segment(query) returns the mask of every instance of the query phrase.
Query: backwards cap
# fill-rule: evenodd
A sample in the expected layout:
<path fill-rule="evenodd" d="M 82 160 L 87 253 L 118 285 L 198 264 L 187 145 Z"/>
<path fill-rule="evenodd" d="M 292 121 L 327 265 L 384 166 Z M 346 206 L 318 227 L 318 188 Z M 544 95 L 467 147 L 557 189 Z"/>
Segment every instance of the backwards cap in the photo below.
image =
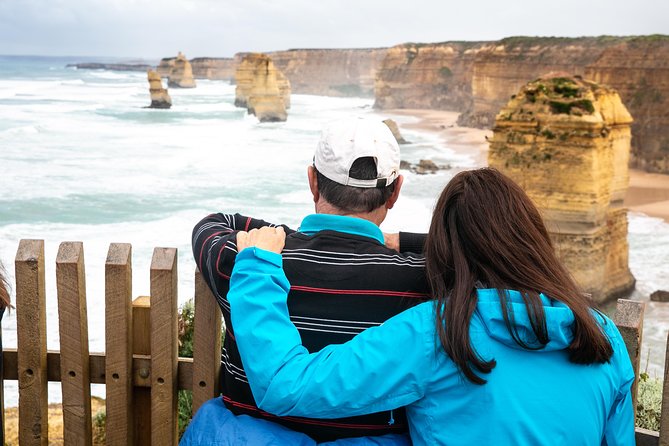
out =
<path fill-rule="evenodd" d="M 314 156 L 314 165 L 319 172 L 329 179 L 343 185 L 366 188 L 375 187 L 384 187 L 391 184 L 398 177 L 400 161 L 400 151 L 397 141 L 388 127 L 380 119 L 358 118 L 350 118 L 332 122 L 327 125 L 323 131 Z M 377 169 L 377 175 L 376 179 L 363 180 L 350 177 L 349 172 L 354 161 L 363 157 L 374 157 Z"/>

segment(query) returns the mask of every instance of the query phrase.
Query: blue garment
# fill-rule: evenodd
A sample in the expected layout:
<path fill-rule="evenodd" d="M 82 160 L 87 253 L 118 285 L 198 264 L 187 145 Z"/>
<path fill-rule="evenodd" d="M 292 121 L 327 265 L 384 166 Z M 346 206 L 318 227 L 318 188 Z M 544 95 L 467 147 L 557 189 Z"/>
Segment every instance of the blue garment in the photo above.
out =
<path fill-rule="evenodd" d="M 329 346 L 316 353 L 308 354 L 288 316 L 285 299 L 290 285 L 282 272 L 282 256 L 257 248 L 249 248 L 238 254 L 228 296 L 242 360 L 256 401 L 260 408 L 275 414 L 324 418 L 354 415 L 406 406 L 414 446 L 455 445 L 634 445 L 633 411 L 630 391 L 634 373 L 623 341 L 613 322 L 602 316 L 599 320 L 612 345 L 614 353 L 609 363 L 580 365 L 569 362 L 566 348 L 572 340 L 571 326 L 574 320 L 572 312 L 562 304 L 542 296 L 550 341 L 541 351 L 524 350 L 513 341 L 504 323 L 496 290 L 479 290 L 477 310 L 471 322 L 470 335 L 473 346 L 483 359 L 496 359 L 498 365 L 484 377 L 489 383 L 479 386 L 467 381 L 443 351 L 436 334 L 434 303 L 426 302 L 406 311 L 379 326 L 367 330 L 345 344 Z M 507 291 L 519 331 L 532 333 L 523 301 L 518 292 Z"/>
<path fill-rule="evenodd" d="M 305 434 L 293 431 L 276 423 L 246 415 L 235 415 L 226 408 L 221 398 L 215 398 L 204 403 L 199 409 L 179 442 L 179 446 L 316 446 L 316 442 Z M 412 446 L 407 435 L 390 434 L 384 436 L 341 439 L 333 442 L 321 443 L 320 446 Z"/>

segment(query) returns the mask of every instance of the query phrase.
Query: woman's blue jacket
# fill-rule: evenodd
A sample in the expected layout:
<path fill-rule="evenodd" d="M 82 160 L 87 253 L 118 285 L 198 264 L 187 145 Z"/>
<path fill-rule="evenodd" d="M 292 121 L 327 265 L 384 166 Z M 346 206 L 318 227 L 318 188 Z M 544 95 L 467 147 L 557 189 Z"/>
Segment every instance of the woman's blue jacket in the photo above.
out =
<path fill-rule="evenodd" d="M 369 329 L 343 345 L 332 345 L 310 355 L 301 344 L 300 335 L 290 321 L 285 299 L 290 286 L 283 272 L 280 255 L 254 247 L 243 250 L 237 258 L 228 295 L 237 340 L 249 382 L 259 407 L 274 414 L 328 418 L 351 416 L 406 406 L 414 446 L 456 445 L 634 445 L 634 427 L 631 389 L 634 373 L 623 341 L 615 325 L 606 317 L 600 317 L 601 326 L 612 343 L 614 353 L 609 363 L 585 365 L 570 363 L 566 349 L 572 340 L 573 314 L 569 308 L 542 295 L 550 342 L 541 350 L 526 350 L 518 346 L 507 330 L 501 311 L 497 290 L 479 289 L 477 308 L 470 327 L 471 342 L 482 359 L 495 359 L 497 364 L 491 373 L 483 376 L 488 382 L 478 386 L 466 380 L 444 352 L 436 333 L 434 303 L 424 303 L 402 313 L 378 327 Z M 520 333 L 532 333 L 525 307 L 519 293 L 507 291 Z"/>

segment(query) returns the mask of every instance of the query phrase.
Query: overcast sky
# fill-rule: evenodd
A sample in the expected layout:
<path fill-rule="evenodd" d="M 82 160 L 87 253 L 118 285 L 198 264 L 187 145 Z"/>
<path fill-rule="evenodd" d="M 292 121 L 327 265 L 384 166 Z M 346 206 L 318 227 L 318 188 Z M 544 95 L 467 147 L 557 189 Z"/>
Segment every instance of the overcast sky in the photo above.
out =
<path fill-rule="evenodd" d="M 462 0 L 458 2 L 445 0 L 64 0 L 0 0 L 0 54 L 142 57 L 154 59 L 183 52 L 190 58 L 200 56 L 231 56 L 238 51 L 266 51 L 293 48 L 383 47 L 405 42 L 436 42 L 452 40 L 494 40 L 513 35 L 554 36 L 669 34 L 669 0 L 553 0 L 549 1 L 511 0 Z"/>

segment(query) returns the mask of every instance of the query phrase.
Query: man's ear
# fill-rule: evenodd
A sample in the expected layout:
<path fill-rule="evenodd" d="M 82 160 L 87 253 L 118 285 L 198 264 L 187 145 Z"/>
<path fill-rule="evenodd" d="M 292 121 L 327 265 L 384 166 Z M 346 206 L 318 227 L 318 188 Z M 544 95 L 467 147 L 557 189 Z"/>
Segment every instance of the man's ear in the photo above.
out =
<path fill-rule="evenodd" d="M 308 166 L 308 172 L 307 170 L 308 177 L 309 187 L 311 191 L 313 198 L 314 203 L 317 203 L 320 197 L 318 190 L 318 185 L 316 171 L 313 166 Z"/>
<path fill-rule="evenodd" d="M 395 179 L 395 185 L 394 190 L 390 197 L 388 199 L 385 204 L 386 209 L 392 209 L 399 197 L 400 190 L 403 183 L 403 177 L 404 176 L 400 175 Z"/>

